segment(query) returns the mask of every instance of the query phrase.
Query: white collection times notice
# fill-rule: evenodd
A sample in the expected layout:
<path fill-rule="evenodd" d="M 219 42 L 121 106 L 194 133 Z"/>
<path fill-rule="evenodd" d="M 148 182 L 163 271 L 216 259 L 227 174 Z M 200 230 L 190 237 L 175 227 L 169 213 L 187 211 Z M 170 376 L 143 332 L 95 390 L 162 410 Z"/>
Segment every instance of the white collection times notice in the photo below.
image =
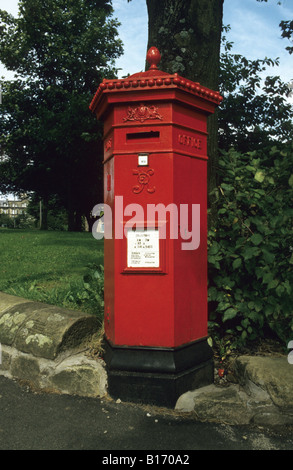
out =
<path fill-rule="evenodd" d="M 134 267 L 143 268 L 149 267 L 156 268 L 160 267 L 159 247 L 159 231 L 156 229 L 138 229 L 136 230 L 129 230 L 127 234 L 127 266 L 131 268 L 136 268 Z"/>

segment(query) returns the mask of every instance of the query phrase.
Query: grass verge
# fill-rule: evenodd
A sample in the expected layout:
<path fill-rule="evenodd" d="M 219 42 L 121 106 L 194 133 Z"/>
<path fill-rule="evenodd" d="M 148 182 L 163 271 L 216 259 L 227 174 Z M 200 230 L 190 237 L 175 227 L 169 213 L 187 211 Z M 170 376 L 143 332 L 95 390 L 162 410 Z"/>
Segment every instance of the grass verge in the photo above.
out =
<path fill-rule="evenodd" d="M 84 232 L 80 233 L 70 232 L 19 230 L 0 229 L 0 291 L 23 297 L 31 300 L 40 301 L 64 307 L 78 309 L 99 315 L 101 308 L 98 302 L 102 298 L 103 270 L 103 240 L 99 241 L 93 238 L 91 233 Z M 98 299 L 95 296 L 95 283 L 97 286 Z"/>

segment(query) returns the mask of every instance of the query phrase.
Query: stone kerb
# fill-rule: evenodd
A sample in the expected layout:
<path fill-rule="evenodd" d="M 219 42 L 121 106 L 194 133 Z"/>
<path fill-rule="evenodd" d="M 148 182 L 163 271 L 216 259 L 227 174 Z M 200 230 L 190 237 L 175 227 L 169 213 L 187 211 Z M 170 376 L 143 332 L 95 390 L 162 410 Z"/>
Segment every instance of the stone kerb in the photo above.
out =
<path fill-rule="evenodd" d="M 46 391 L 92 397 L 101 397 L 107 395 L 107 375 L 105 365 L 101 358 L 93 359 L 86 352 L 92 338 L 99 330 L 98 320 L 93 316 L 78 312 L 36 302 L 5 294 L 0 292 L 0 375 L 24 381 L 37 389 Z M 264 357 L 244 356 L 237 358 L 234 364 L 234 374 L 238 383 L 220 387 L 215 384 L 185 393 L 179 398 L 175 408 L 177 412 L 190 413 L 199 421 L 225 422 L 231 425 L 253 423 L 259 425 L 293 425 L 293 366 L 289 364 L 286 357 Z"/>
<path fill-rule="evenodd" d="M 239 356 L 234 363 L 234 376 L 238 383 L 225 386 L 210 385 L 184 394 L 177 400 L 176 409 L 182 412 L 192 412 L 199 420 L 228 423 L 234 425 L 240 425 L 252 423 L 259 425 L 281 426 L 293 424 L 293 366 L 289 364 L 286 357 Z"/>
<path fill-rule="evenodd" d="M 33 302 L 23 299 L 19 299 L 15 300 L 15 297 L 0 293 L 0 343 L 6 345 L 16 348 L 19 352 L 30 353 L 37 357 L 49 359 L 55 359 L 59 353 L 67 349 L 76 347 L 88 336 L 94 333 L 98 326 L 98 321 L 94 316 L 83 314 L 85 313 L 60 308 L 38 302 Z"/>
<path fill-rule="evenodd" d="M 24 380 L 38 388 L 45 388 L 67 393 L 94 396 L 100 396 L 106 394 L 106 374 L 101 360 L 94 360 L 82 354 L 91 338 L 99 329 L 99 323 L 96 317 L 82 312 L 66 309 L 9 295 L 0 292 L 0 333 L 1 355 L 0 374 Z M 69 359 L 73 355 L 74 361 Z"/>
<path fill-rule="evenodd" d="M 286 355 L 281 357 L 271 357 L 243 356 L 238 358 L 235 364 L 235 373 L 240 383 L 249 395 L 254 395 L 262 393 L 267 395 L 273 404 L 280 412 L 284 413 L 287 417 L 291 416 L 291 421 L 293 424 L 293 367 L 288 362 Z"/>

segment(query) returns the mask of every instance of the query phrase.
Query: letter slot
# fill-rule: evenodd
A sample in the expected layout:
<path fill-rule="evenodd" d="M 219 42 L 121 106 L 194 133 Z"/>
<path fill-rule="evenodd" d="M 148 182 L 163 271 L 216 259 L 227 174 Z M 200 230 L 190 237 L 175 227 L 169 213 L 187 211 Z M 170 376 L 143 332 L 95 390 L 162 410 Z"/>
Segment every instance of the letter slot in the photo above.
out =
<path fill-rule="evenodd" d="M 129 141 L 141 141 L 145 140 L 150 141 L 158 141 L 160 136 L 160 132 L 158 131 L 149 131 L 147 132 L 143 132 L 127 133 L 126 136 L 126 140 Z"/>

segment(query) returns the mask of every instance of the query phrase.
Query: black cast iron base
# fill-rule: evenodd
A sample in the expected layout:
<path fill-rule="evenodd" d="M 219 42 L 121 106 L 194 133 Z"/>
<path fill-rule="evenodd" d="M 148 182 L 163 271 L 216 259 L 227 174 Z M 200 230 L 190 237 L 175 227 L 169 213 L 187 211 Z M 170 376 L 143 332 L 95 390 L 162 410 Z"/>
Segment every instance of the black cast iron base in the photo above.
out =
<path fill-rule="evenodd" d="M 174 408 L 179 396 L 188 391 L 213 383 L 214 377 L 214 370 L 212 350 L 204 339 L 176 348 L 160 348 L 116 346 L 104 339 L 104 359 L 106 363 L 108 378 L 108 393 L 112 398 L 130 402 L 141 403 Z"/>

